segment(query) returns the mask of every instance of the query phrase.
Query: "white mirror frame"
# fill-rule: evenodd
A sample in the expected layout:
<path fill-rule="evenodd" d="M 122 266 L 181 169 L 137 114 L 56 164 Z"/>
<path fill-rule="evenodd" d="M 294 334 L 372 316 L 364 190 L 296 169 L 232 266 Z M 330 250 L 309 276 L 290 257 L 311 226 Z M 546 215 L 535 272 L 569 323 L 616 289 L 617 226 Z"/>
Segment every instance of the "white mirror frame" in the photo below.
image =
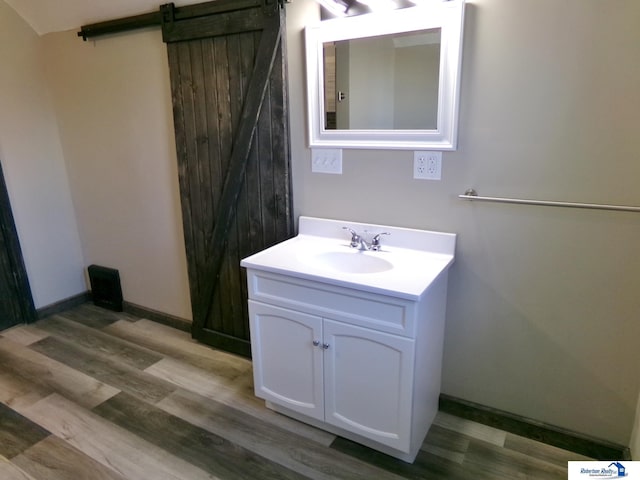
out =
<path fill-rule="evenodd" d="M 433 0 L 419 6 L 378 13 L 327 20 L 305 28 L 306 47 L 308 125 L 309 147 L 442 150 L 455 150 L 457 146 L 457 135 L 461 61 L 463 40 L 464 0 L 437 1 Z M 428 29 L 441 28 L 441 40 L 437 126 L 436 130 L 330 130 L 325 128 L 324 113 L 324 76 L 323 43 Z"/>

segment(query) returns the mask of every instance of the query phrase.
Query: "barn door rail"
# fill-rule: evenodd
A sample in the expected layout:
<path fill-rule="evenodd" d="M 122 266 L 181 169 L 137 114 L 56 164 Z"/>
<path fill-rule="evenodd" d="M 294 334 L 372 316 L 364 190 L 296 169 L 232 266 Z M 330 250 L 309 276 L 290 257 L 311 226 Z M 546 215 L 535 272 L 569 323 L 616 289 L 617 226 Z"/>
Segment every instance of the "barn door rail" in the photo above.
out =
<path fill-rule="evenodd" d="M 86 41 L 91 38 L 144 28 L 159 27 L 167 20 L 164 16 L 167 10 L 172 10 L 174 17 L 170 20 L 181 20 L 216 14 L 230 10 L 238 10 L 254 8 L 261 5 L 268 6 L 272 5 L 276 2 L 281 7 L 286 0 L 216 0 L 214 1 L 177 7 L 172 3 L 161 5 L 159 11 L 145 13 L 128 17 L 115 19 L 82 26 L 77 35 Z"/>
<path fill-rule="evenodd" d="M 621 211 L 636 212 L 640 212 L 640 207 L 636 206 L 601 204 L 573 202 L 554 201 L 512 198 L 481 196 L 473 189 L 467 189 L 464 194 L 457 196 L 461 199 L 476 201 L 530 205 L 562 207 L 588 209 Z"/>

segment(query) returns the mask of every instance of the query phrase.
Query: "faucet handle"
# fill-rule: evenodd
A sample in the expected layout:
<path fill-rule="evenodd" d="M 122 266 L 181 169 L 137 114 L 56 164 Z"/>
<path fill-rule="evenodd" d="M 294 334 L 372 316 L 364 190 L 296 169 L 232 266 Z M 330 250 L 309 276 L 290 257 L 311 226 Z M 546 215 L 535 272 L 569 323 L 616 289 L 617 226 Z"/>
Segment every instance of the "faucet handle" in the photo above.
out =
<path fill-rule="evenodd" d="M 349 227 L 345 226 L 344 225 L 343 229 L 348 230 L 351 234 L 352 236 L 350 244 L 351 247 L 354 248 L 358 247 L 360 243 L 360 236 L 357 234 L 358 233 Z"/>
<path fill-rule="evenodd" d="M 380 236 L 383 235 L 391 235 L 391 233 L 387 232 L 382 232 L 377 234 L 372 238 L 371 245 L 371 250 L 375 251 L 379 250 L 381 246 L 380 241 Z"/>

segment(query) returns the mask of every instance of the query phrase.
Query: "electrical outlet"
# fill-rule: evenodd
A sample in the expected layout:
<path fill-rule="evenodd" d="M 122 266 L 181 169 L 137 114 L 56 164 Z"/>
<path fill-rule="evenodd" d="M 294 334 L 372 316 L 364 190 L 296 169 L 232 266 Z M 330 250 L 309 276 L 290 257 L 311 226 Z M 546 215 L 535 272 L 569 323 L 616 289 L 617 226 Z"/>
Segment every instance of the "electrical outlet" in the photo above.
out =
<path fill-rule="evenodd" d="M 414 159 L 413 178 L 417 179 L 441 180 L 441 174 L 442 152 L 432 151 L 414 151 Z"/>
<path fill-rule="evenodd" d="M 342 149 L 326 149 L 322 148 L 320 149 L 312 149 L 312 172 L 319 173 L 342 174 Z"/>

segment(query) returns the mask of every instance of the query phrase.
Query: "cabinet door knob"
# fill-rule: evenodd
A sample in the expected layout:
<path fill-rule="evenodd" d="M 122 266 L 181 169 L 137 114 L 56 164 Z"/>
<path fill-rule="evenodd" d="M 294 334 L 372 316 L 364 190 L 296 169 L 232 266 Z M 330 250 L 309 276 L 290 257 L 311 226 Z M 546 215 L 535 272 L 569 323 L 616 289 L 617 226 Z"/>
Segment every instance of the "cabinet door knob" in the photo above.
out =
<path fill-rule="evenodd" d="M 316 347 L 320 345 L 320 341 L 316 340 L 315 340 L 312 342 L 314 347 L 315 345 Z"/>
<path fill-rule="evenodd" d="M 322 348 L 326 350 L 327 349 L 328 349 L 330 345 L 327 343 L 323 343 L 322 346 Z"/>

